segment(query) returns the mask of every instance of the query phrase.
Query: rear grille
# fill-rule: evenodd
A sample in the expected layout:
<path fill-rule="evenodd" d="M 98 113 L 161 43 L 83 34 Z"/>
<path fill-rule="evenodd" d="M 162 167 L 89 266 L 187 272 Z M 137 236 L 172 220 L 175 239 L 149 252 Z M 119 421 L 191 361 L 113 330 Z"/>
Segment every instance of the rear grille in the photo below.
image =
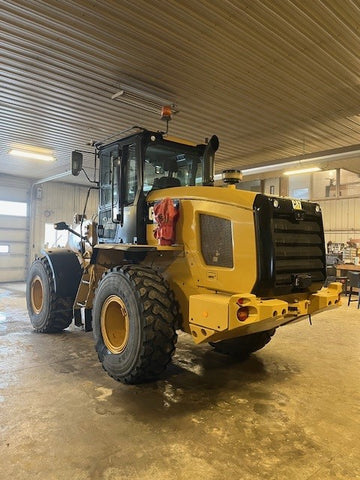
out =
<path fill-rule="evenodd" d="M 302 291 L 317 291 L 325 281 L 326 273 L 324 238 L 321 213 L 316 211 L 316 204 L 308 202 L 302 202 L 302 210 L 294 210 L 291 199 L 277 199 L 278 206 L 274 208 L 274 199 L 263 195 L 257 195 L 254 204 L 254 213 L 256 230 L 257 252 L 257 281 L 252 292 L 260 296 L 270 296 Z M 305 287 L 299 286 L 298 278 L 311 278 L 310 285 Z"/>
<path fill-rule="evenodd" d="M 294 274 L 310 274 L 313 282 L 322 282 L 324 279 L 323 273 L 324 263 L 323 255 L 324 255 L 322 235 L 321 229 L 319 223 L 314 219 L 304 220 L 297 223 L 288 219 L 273 217 L 273 232 L 275 255 L 275 280 L 276 286 L 285 285 L 291 285 Z"/>
<path fill-rule="evenodd" d="M 233 266 L 232 230 L 231 225 L 231 221 L 224 218 L 204 214 L 200 214 L 201 250 L 204 260 L 207 265 L 232 268 Z"/>

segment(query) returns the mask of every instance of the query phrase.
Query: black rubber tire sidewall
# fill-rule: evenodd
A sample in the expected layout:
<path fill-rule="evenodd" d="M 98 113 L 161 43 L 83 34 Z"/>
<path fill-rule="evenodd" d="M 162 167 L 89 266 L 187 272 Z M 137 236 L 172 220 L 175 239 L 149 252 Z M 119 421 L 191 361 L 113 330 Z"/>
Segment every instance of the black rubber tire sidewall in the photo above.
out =
<path fill-rule="evenodd" d="M 125 378 L 132 372 L 139 359 L 140 349 L 142 343 L 143 327 L 143 319 L 141 315 L 141 304 L 140 299 L 129 280 L 121 271 L 108 273 L 101 281 L 97 290 L 94 302 L 93 311 L 93 329 L 96 350 L 105 370 L 114 378 Z M 117 355 L 113 354 L 109 351 L 104 343 L 101 332 L 101 310 L 104 302 L 110 295 L 116 295 L 121 298 L 125 305 L 130 320 L 129 325 L 129 337 L 126 345 L 122 353 Z"/>
<path fill-rule="evenodd" d="M 245 359 L 249 357 L 252 353 L 257 351 L 261 349 L 268 343 L 269 343 L 272 337 L 275 333 L 276 329 L 266 330 L 268 331 L 259 332 L 243 336 L 217 342 L 210 342 L 210 345 L 214 347 L 215 351 L 219 353 L 233 356 L 239 359 Z"/>
<path fill-rule="evenodd" d="M 44 263 L 41 259 L 39 259 L 34 261 L 29 270 L 26 288 L 26 297 L 27 307 L 31 323 L 36 331 L 42 331 L 47 329 L 49 319 L 51 311 L 50 311 L 53 300 L 53 293 L 54 291 L 53 280 L 49 275 Z M 32 309 L 31 292 L 31 284 L 36 275 L 41 279 L 43 290 L 43 301 L 41 310 L 38 314 Z"/>
<path fill-rule="evenodd" d="M 38 332 L 43 333 L 54 333 L 61 332 L 71 324 L 73 316 L 73 312 L 72 307 L 73 303 L 73 299 L 66 297 L 58 297 L 55 292 L 55 286 L 52 271 L 47 258 L 43 257 L 34 261 L 29 270 L 27 279 L 26 298 L 29 317 L 34 329 Z M 42 284 L 43 301 L 41 310 L 37 313 L 33 310 L 31 299 L 31 283 L 36 276 L 40 277 Z"/>

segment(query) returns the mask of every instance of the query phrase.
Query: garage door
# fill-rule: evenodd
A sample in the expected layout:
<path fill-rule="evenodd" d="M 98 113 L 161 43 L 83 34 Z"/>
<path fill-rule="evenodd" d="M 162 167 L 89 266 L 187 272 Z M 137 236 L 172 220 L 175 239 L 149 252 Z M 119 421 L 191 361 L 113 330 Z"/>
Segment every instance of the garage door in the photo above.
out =
<path fill-rule="evenodd" d="M 20 180 L 0 177 L 0 282 L 24 281 L 26 275 L 26 271 L 28 259 L 29 241 L 28 196 L 28 183 Z"/>

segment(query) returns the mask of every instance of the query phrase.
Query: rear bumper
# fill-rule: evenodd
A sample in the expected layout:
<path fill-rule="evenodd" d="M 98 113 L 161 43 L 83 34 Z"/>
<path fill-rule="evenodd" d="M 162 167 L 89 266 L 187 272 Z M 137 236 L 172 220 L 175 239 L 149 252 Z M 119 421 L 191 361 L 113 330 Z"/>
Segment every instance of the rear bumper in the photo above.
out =
<path fill-rule="evenodd" d="M 190 296 L 189 307 L 189 327 L 195 343 L 200 343 L 212 341 L 217 341 L 271 329 L 292 322 L 299 321 L 324 310 L 340 306 L 341 302 L 342 283 L 334 282 L 313 294 L 303 294 L 287 296 L 280 299 L 261 299 L 252 294 L 240 293 L 232 296 L 214 293 L 195 295 Z M 240 308 L 244 308 L 248 315 L 246 319 L 241 322 L 236 315 Z"/>

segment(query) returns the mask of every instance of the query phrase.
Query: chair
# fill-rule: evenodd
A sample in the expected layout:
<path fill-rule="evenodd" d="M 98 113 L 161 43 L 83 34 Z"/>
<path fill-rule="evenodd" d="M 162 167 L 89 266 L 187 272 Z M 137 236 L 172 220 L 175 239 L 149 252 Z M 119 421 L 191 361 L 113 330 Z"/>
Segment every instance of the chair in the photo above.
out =
<path fill-rule="evenodd" d="M 360 272 L 356 272 L 350 271 L 348 273 L 349 283 L 349 287 L 350 287 L 349 291 L 348 306 L 349 306 L 351 301 L 355 301 L 356 300 L 351 300 L 351 297 L 353 293 L 353 288 L 354 288 L 358 289 L 357 296 L 358 294 L 357 302 L 358 302 L 357 306 L 358 310 L 360 306 L 360 290 L 359 292 L 360 286 Z"/>
<path fill-rule="evenodd" d="M 335 265 L 327 265 L 326 270 L 326 278 L 324 286 L 328 286 L 330 283 L 335 282 L 340 282 L 342 285 L 342 293 L 347 296 L 348 288 L 348 284 L 349 280 L 347 276 L 339 276 L 337 275 L 337 271 Z"/>

